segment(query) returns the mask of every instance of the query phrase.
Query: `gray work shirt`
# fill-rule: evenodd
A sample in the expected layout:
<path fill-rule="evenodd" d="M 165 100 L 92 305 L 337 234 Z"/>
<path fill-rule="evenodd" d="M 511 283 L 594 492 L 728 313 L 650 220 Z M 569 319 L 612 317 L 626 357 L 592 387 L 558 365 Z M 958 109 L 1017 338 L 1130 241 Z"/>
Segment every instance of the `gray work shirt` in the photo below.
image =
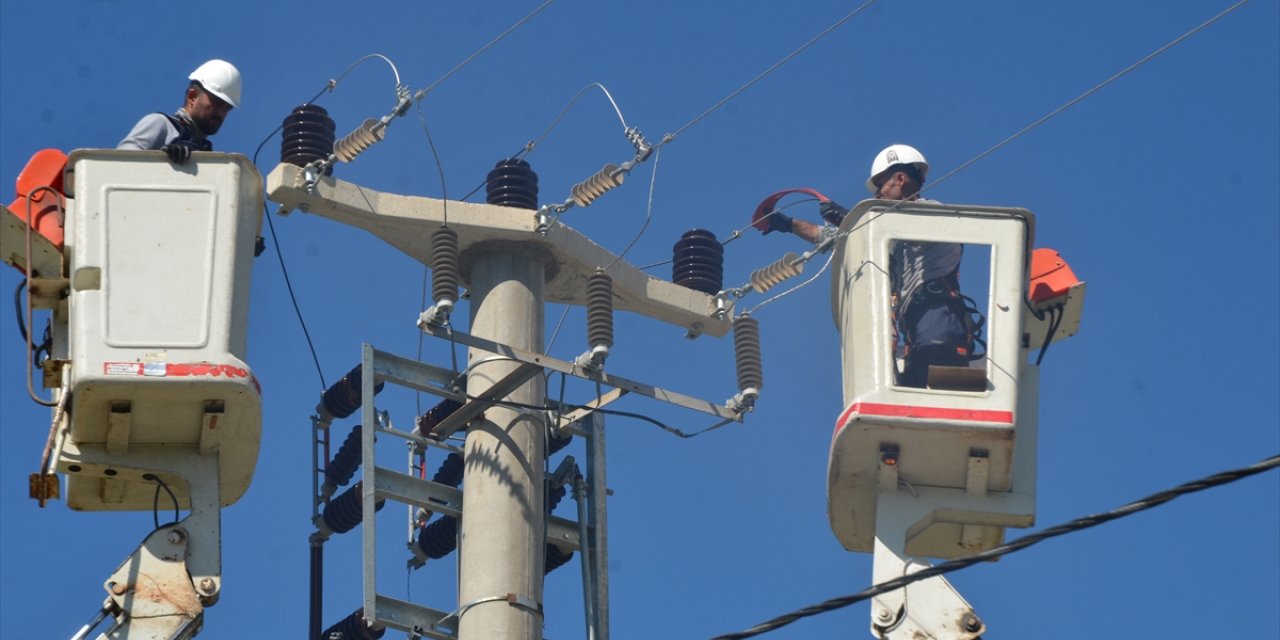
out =
<path fill-rule="evenodd" d="M 949 275 L 959 268 L 963 254 L 963 245 L 954 243 L 901 241 L 895 242 L 891 250 L 892 272 L 896 277 L 896 290 L 899 295 L 899 309 L 905 311 L 921 286 L 928 281 Z M 921 199 L 918 201 L 936 204 L 937 201 Z"/>
<path fill-rule="evenodd" d="M 180 109 L 171 117 L 158 112 L 144 116 L 118 145 L 116 149 L 145 150 L 157 150 L 178 140 L 184 141 L 195 150 L 208 151 L 212 150 L 212 146 L 205 135 L 201 132 L 184 109 Z"/>
<path fill-rule="evenodd" d="M 928 242 L 898 242 L 894 248 L 893 265 L 900 279 L 898 288 L 900 309 L 905 310 L 922 285 L 931 280 L 949 275 L 958 269 L 963 255 L 963 245 L 952 243 Z"/>
<path fill-rule="evenodd" d="M 125 138 L 117 145 L 117 149 L 146 150 L 157 150 L 179 138 L 181 134 L 168 117 L 160 113 L 153 113 L 145 116 L 139 120 Z"/>

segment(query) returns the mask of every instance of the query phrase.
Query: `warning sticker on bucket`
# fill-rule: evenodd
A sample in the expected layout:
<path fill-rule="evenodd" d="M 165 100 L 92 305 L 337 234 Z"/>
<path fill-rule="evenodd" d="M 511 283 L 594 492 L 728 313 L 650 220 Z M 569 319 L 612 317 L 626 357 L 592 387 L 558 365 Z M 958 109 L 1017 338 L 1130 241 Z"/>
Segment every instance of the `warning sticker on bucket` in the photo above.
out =
<path fill-rule="evenodd" d="M 104 362 L 104 375 L 121 375 L 138 376 L 143 375 L 143 363 L 137 362 Z"/>

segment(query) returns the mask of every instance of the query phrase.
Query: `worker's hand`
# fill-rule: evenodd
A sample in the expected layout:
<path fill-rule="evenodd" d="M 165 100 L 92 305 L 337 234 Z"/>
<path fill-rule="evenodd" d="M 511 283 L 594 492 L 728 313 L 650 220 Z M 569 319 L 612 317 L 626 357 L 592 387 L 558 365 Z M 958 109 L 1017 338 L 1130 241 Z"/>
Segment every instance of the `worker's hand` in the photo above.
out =
<path fill-rule="evenodd" d="M 165 152 L 170 162 L 177 164 L 183 164 L 189 160 L 192 148 L 188 143 L 180 141 L 175 141 L 174 143 L 161 147 L 161 150 Z"/>
<path fill-rule="evenodd" d="M 834 226 L 839 226 L 849 211 L 833 201 L 825 201 L 820 203 L 820 214 L 823 219 Z"/>
<path fill-rule="evenodd" d="M 762 232 L 766 235 L 774 231 L 779 231 L 791 234 L 793 221 L 792 218 L 778 211 L 774 211 L 768 215 L 767 220 L 768 225 L 767 229 Z"/>

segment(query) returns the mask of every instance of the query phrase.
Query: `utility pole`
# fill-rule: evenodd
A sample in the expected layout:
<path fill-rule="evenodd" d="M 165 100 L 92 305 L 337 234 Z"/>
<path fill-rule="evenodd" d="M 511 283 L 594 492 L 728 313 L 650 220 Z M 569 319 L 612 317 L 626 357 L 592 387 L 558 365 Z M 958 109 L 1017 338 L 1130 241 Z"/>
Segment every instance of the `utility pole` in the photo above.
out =
<path fill-rule="evenodd" d="M 461 524 L 459 613 L 458 634 L 459 640 L 534 640 L 541 639 L 545 514 L 543 486 L 546 426 L 540 412 L 497 405 L 485 410 L 483 418 L 472 423 L 466 436 L 463 498 L 466 509 Z M 513 243 L 492 242 L 473 248 L 477 256 L 471 268 L 471 330 L 474 335 L 536 353 L 543 352 L 544 266 L 541 260 Z M 518 368 L 519 363 L 473 347 L 469 351 L 468 390 L 487 389 Z M 537 374 L 506 398 L 519 403 L 540 406 L 545 400 L 545 378 Z"/>
<path fill-rule="evenodd" d="M 645 273 L 564 224 L 515 206 L 449 201 L 447 227 L 457 234 L 452 270 L 468 287 L 471 312 L 469 334 L 437 319 L 435 305 L 419 318 L 419 328 L 430 335 L 469 347 L 465 398 L 458 398 L 454 372 L 379 352 L 366 344 L 364 366 L 386 381 L 459 400 L 463 405 L 418 436 L 376 424 L 372 380 L 364 381 L 365 428 L 396 437 L 440 442 L 466 426 L 462 490 L 374 465 L 372 432 L 366 434 L 365 497 L 364 604 L 350 619 L 356 628 L 397 629 L 437 640 L 541 640 L 543 627 L 543 585 L 547 543 L 581 552 L 588 637 L 608 639 L 608 590 L 604 429 L 592 412 L 631 393 L 729 421 L 740 421 L 751 405 L 736 396 L 722 405 L 605 372 L 602 361 L 563 360 L 544 354 L 545 301 L 591 307 L 589 279 L 608 270 L 610 307 L 636 313 L 682 328 L 688 337 L 726 335 L 732 327 L 731 309 L 711 295 Z M 423 264 L 437 268 L 437 252 L 450 253 L 433 233 L 445 224 L 445 201 L 379 192 L 329 177 L 320 178 L 288 163 L 279 165 L 268 178 L 269 196 L 288 210 L 299 210 L 367 230 Z M 459 550 L 460 585 L 456 609 L 440 610 L 377 593 L 375 536 L 376 498 L 396 500 L 461 519 Z M 578 522 L 547 514 L 545 474 L 548 438 L 553 428 L 540 408 L 547 405 L 544 373 L 550 371 L 581 378 L 612 389 L 560 416 L 555 431 L 589 439 L 587 478 L 571 480 L 579 505 Z M 612 334 L 611 311 L 604 331 Z M 598 353 L 594 344 L 585 356 Z"/>

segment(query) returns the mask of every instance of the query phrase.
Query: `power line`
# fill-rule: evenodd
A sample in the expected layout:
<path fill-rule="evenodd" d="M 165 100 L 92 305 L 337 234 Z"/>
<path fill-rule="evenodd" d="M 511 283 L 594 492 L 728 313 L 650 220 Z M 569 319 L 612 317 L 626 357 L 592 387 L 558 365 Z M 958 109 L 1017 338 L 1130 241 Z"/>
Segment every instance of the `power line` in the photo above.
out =
<path fill-rule="evenodd" d="M 1159 48 L 1060 106 L 1022 129 L 940 177 L 928 186 L 921 189 L 921 194 L 944 181 L 1044 123 L 1120 78 L 1130 73 L 1169 49 L 1216 22 L 1245 4 L 1250 0 L 1241 0 Z"/>
<path fill-rule="evenodd" d="M 438 79 L 415 94 L 413 100 L 420 101 L 435 88 L 487 50 L 516 30 L 550 5 L 555 0 L 546 0 L 523 18 L 512 25 L 489 42 L 451 69 Z"/>
<path fill-rule="evenodd" d="M 1276 455 L 1249 466 L 1221 472 L 1159 492 L 1104 513 L 1085 516 L 979 553 L 954 559 L 871 587 L 855 594 L 836 598 L 780 616 L 740 632 L 717 636 L 712 640 L 738 640 L 752 637 L 776 630 L 804 618 L 840 609 L 928 578 L 953 572 L 981 562 L 994 560 L 1024 549 L 1044 540 L 1083 530 L 1162 505 L 1178 497 L 1230 483 L 1280 466 L 1280 455 Z"/>
<path fill-rule="evenodd" d="M 303 314 L 298 303 L 278 240 L 278 235 L 275 229 L 271 214 L 264 200 L 263 215 L 267 222 L 275 252 L 279 263 L 288 294 L 305 339 L 323 390 L 328 388 L 318 357 L 317 352 L 311 337 Z M 259 153 L 268 141 L 283 128 L 283 123 L 262 140 L 255 151 L 252 162 L 256 166 Z M 318 98 L 325 91 L 323 90 L 311 99 L 308 104 Z M 331 81 L 329 88 L 336 85 L 336 81 Z"/>
<path fill-rule="evenodd" d="M 673 140 L 686 130 L 699 122 L 768 75 L 781 66 L 797 56 L 805 50 L 834 31 L 873 4 L 876 0 L 867 1 L 829 26 L 783 58 L 769 67 L 709 108 L 673 132 L 665 135 L 660 145 L 664 145 Z"/>
<path fill-rule="evenodd" d="M 1250 0 L 1241 0 L 1232 5 L 1135 62 L 1070 100 L 1013 134 L 958 166 L 919 190 L 921 195 L 1034 129 L 1115 81 L 1135 70 L 1166 51 L 1216 22 L 1245 4 Z M 810 279 L 777 296 L 759 304 L 757 308 L 782 296 L 790 293 L 813 282 L 816 278 Z M 909 200 L 900 200 L 887 210 L 879 213 L 875 217 L 898 209 Z M 836 237 L 838 239 L 847 235 L 867 224 L 874 218 L 869 219 Z M 642 268 L 657 266 L 665 263 L 657 263 Z"/>

